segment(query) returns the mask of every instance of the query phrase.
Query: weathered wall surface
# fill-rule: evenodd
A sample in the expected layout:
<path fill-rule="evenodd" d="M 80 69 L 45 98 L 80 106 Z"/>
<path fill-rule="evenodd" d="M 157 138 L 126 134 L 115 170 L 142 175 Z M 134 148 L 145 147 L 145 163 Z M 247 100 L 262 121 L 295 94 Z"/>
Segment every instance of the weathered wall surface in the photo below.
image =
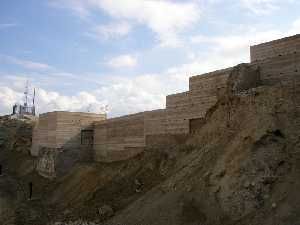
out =
<path fill-rule="evenodd" d="M 166 109 L 155 110 L 106 120 L 95 125 L 94 144 L 95 161 L 103 161 L 107 162 L 123 160 L 134 156 L 142 151 L 145 146 L 152 147 L 156 146 L 180 144 L 185 140 L 190 131 L 190 120 L 195 119 L 203 118 L 208 109 L 216 103 L 219 95 L 225 91 L 227 79 L 232 69 L 231 68 L 224 70 L 216 71 L 205 75 L 195 76 L 190 79 L 190 91 L 167 96 L 166 99 Z"/>
<path fill-rule="evenodd" d="M 258 62 L 257 63 L 260 69 L 261 73 L 261 79 L 263 85 L 276 85 L 278 88 L 278 92 L 284 92 L 281 90 L 289 91 L 290 95 L 294 97 L 288 102 L 294 107 L 297 112 L 300 108 L 300 100 L 299 96 L 300 92 L 300 52 L 296 52 L 298 53 L 293 53 L 288 55 L 280 56 L 270 59 Z"/>
<path fill-rule="evenodd" d="M 137 114 L 129 115 L 117 118 L 109 119 L 99 123 L 95 124 L 94 135 L 94 143 L 93 147 L 96 161 L 109 162 L 123 160 L 130 158 L 144 150 L 145 145 L 144 130 L 144 113 L 139 113 Z"/>
<path fill-rule="evenodd" d="M 38 152 L 40 148 L 44 147 L 49 148 L 60 148 L 79 147 L 81 143 L 80 134 L 82 129 L 91 129 L 94 122 L 104 120 L 107 115 L 103 114 L 79 113 L 75 112 L 52 112 L 40 115 L 38 122 L 33 132 L 33 142 L 31 152 L 32 155 L 38 156 Z"/>
<path fill-rule="evenodd" d="M 160 109 L 158 110 L 148 111 L 144 112 L 144 134 L 145 136 L 150 135 L 155 135 L 166 134 L 167 132 L 167 125 L 166 110 L 164 109 Z"/>
<path fill-rule="evenodd" d="M 248 90 L 252 88 L 255 88 L 262 84 L 260 71 L 259 66 L 252 65 L 248 64 L 239 64 L 233 68 L 228 78 L 227 85 L 227 93 L 230 94 L 237 94 Z"/>
<path fill-rule="evenodd" d="M 51 179 L 62 176 L 68 173 L 70 170 L 78 161 L 83 162 L 92 162 L 92 154 L 91 149 L 87 148 L 74 148 L 70 149 L 70 148 L 62 150 L 55 148 L 47 148 L 43 147 L 39 149 L 39 154 L 37 158 L 36 169 L 39 174 L 44 177 Z"/>
<path fill-rule="evenodd" d="M 262 83 L 266 85 L 270 85 L 274 84 L 279 83 L 283 85 L 292 85 L 295 79 L 297 80 L 299 76 L 300 65 L 299 64 L 300 56 L 300 52 L 298 53 L 285 55 L 283 56 L 278 56 L 271 59 L 268 59 L 251 64 L 254 65 L 258 65 L 260 69 Z"/>
<path fill-rule="evenodd" d="M 31 154 L 35 156 L 38 156 L 39 152 L 39 148 L 43 146 L 45 147 L 54 148 L 56 147 L 56 132 L 55 134 L 56 128 L 56 118 L 57 114 L 55 113 L 48 113 L 46 114 L 41 114 L 33 130 Z"/>
<path fill-rule="evenodd" d="M 187 134 L 190 132 L 189 128 L 191 119 L 203 118 L 208 109 L 216 103 L 219 95 L 226 89 L 226 85 L 227 79 L 232 69 L 233 68 L 227 68 L 229 69 L 221 70 L 202 75 L 194 76 L 190 78 L 189 85 L 189 91 L 177 94 L 167 96 L 166 100 L 167 128 L 167 134 Z"/>
<path fill-rule="evenodd" d="M 55 149 L 47 148 L 41 148 L 39 152 L 39 156 L 37 162 L 36 169 L 39 174 L 44 177 L 49 178 L 51 179 L 56 177 L 56 170 L 55 166 L 56 164 L 56 160 L 58 153 Z"/>
<path fill-rule="evenodd" d="M 94 155 L 96 161 L 104 161 L 109 162 L 127 159 L 134 156 L 144 150 L 144 146 L 156 146 L 178 144 L 182 143 L 188 134 L 195 132 L 203 125 L 203 119 L 208 110 L 217 102 L 220 97 L 229 92 L 239 94 L 262 85 L 269 85 L 288 86 L 290 91 L 294 93 L 299 92 L 300 78 L 300 58 L 299 54 L 300 40 L 300 35 L 286 38 L 254 46 L 251 47 L 251 64 L 241 64 L 235 67 L 224 69 L 201 75 L 190 77 L 189 84 L 189 90 L 186 92 L 170 95 L 166 97 L 166 109 L 154 110 L 102 121 L 95 125 L 94 142 Z M 97 119 L 82 115 L 78 116 L 71 114 L 58 114 L 49 115 L 45 118 L 41 116 L 38 127 L 39 132 L 34 134 L 34 142 L 38 142 L 49 147 L 58 147 L 64 145 L 77 146 L 80 140 L 76 137 L 82 128 L 90 126 Z M 296 107 L 299 107 L 300 101 L 295 93 L 295 99 L 291 100 Z M 56 123 L 46 124 L 50 121 L 56 121 Z M 73 137 L 72 141 L 69 137 Z"/>
<path fill-rule="evenodd" d="M 261 44 L 253 46 L 250 47 L 251 62 L 253 62 L 270 58 L 276 57 L 281 55 L 281 56 L 289 54 L 293 54 L 300 51 L 300 34 L 293 36 Z"/>

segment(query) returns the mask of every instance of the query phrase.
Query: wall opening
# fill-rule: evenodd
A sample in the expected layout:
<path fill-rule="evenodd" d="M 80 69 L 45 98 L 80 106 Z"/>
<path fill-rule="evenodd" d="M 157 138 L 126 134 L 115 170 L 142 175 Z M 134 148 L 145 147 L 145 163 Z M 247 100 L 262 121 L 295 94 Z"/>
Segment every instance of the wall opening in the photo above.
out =
<path fill-rule="evenodd" d="M 33 183 L 31 182 L 28 183 L 29 191 L 29 200 L 33 199 L 32 198 L 33 192 Z"/>
<path fill-rule="evenodd" d="M 92 130 L 81 130 L 81 145 L 93 145 L 94 135 L 94 131 Z"/>
<path fill-rule="evenodd" d="M 189 122 L 189 130 L 190 134 L 194 134 L 197 133 L 198 130 L 202 127 L 204 123 L 204 119 L 202 118 L 197 118 L 193 119 L 190 119 Z"/>

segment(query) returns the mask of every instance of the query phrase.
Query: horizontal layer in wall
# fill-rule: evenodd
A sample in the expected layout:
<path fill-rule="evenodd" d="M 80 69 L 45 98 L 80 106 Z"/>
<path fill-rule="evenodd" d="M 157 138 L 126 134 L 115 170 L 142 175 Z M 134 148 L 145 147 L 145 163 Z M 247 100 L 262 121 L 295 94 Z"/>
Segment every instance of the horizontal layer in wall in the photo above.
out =
<path fill-rule="evenodd" d="M 167 132 L 166 128 L 167 124 L 166 117 L 166 110 L 164 109 L 159 109 L 161 110 L 157 110 L 149 111 L 145 112 L 144 119 L 144 134 L 145 136 L 155 134 L 164 134 Z"/>
<path fill-rule="evenodd" d="M 190 78 L 190 91 L 167 96 L 166 101 L 166 125 L 167 123 L 166 133 L 171 134 L 185 134 L 189 133 L 190 120 L 192 119 L 203 118 L 210 107 L 211 108 L 217 101 L 219 96 L 226 88 L 227 80 L 232 68 L 227 68 L 229 69 L 220 70 L 210 73 L 202 75 L 196 76 Z"/>
<path fill-rule="evenodd" d="M 54 148 L 75 147 L 80 147 L 81 142 L 80 135 L 82 129 L 92 129 L 92 124 L 96 121 L 100 121 L 106 118 L 106 114 L 79 113 L 81 112 L 51 112 L 49 113 L 41 114 L 39 118 L 38 122 L 34 129 L 33 134 L 32 154 L 37 155 L 40 147 Z"/>
<path fill-rule="evenodd" d="M 228 68 L 220 70 L 219 70 L 201 75 L 194 76 L 190 77 L 189 82 L 189 91 L 193 92 L 200 93 L 203 95 L 210 96 L 215 94 L 216 92 L 215 88 L 216 89 L 225 87 L 229 75 L 232 70 L 232 68 Z"/>
<path fill-rule="evenodd" d="M 132 156 L 133 152 L 139 152 L 145 147 L 144 130 L 144 113 L 140 113 L 136 114 L 128 115 L 127 116 L 110 119 L 96 124 L 94 131 L 94 152 L 96 161 L 117 161 L 125 159 Z"/>
<path fill-rule="evenodd" d="M 261 44 L 252 46 L 250 48 L 251 62 L 262 60 L 275 57 L 289 54 L 293 53 L 300 52 L 300 34 L 293 36 Z"/>
<path fill-rule="evenodd" d="M 254 63 L 251 64 L 254 66 L 259 66 L 260 73 L 260 77 L 262 85 L 270 85 L 279 84 L 283 86 L 294 86 L 297 82 L 300 76 L 300 53 L 295 53 L 297 54 L 290 54 L 282 56 L 278 56 L 271 59 L 268 59 L 264 60 Z"/>

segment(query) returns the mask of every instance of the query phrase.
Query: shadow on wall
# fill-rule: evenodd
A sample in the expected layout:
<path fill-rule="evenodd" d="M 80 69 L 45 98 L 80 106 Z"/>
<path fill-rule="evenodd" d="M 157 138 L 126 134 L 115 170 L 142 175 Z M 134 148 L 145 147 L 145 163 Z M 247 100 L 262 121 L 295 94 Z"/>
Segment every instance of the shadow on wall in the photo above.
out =
<path fill-rule="evenodd" d="M 65 175 L 76 163 L 83 162 L 93 162 L 93 147 L 90 141 L 90 136 L 86 137 L 86 134 L 82 134 L 86 131 L 83 130 L 80 135 L 72 138 L 64 145 L 60 148 L 51 148 L 41 147 L 39 150 L 39 154 L 37 160 L 36 170 L 41 176 L 52 179 L 58 177 Z M 81 141 L 79 145 L 74 145 L 77 141 Z"/>
<path fill-rule="evenodd" d="M 233 68 L 228 76 L 226 84 L 227 90 L 222 96 L 219 96 L 215 103 L 205 111 L 204 117 L 194 118 L 190 118 L 188 114 L 182 112 L 185 117 L 184 120 L 188 120 L 189 124 L 189 133 L 169 134 L 168 133 L 162 134 L 145 135 L 142 139 L 145 141 L 145 146 L 134 145 L 130 146 L 125 146 L 124 150 L 118 151 L 109 148 L 108 145 L 102 144 L 104 146 L 96 150 L 95 155 L 100 152 L 102 155 L 102 162 L 109 162 L 125 160 L 134 156 L 144 151 L 144 147 L 168 147 L 184 145 L 189 137 L 200 129 L 205 122 L 204 118 L 220 99 L 220 98 L 229 97 L 233 95 L 238 95 L 260 85 L 260 72 L 258 66 L 249 64 L 240 64 Z M 47 148 L 40 148 L 37 165 L 37 172 L 44 177 L 51 178 L 59 177 L 65 174 L 78 162 L 92 162 L 94 158 L 93 140 L 94 134 L 93 130 L 82 130 L 80 134 L 72 138 L 59 149 Z M 124 123 L 121 118 L 113 120 L 109 125 L 117 128 L 111 130 L 112 135 L 103 140 L 103 142 L 107 141 L 116 142 L 116 146 L 124 145 L 124 141 L 133 139 L 135 142 L 138 134 L 144 130 L 144 117 L 139 115 L 138 119 L 131 115 L 133 118 L 131 122 Z M 136 125 L 137 128 L 133 130 Z M 140 141 L 141 137 L 138 138 Z"/>

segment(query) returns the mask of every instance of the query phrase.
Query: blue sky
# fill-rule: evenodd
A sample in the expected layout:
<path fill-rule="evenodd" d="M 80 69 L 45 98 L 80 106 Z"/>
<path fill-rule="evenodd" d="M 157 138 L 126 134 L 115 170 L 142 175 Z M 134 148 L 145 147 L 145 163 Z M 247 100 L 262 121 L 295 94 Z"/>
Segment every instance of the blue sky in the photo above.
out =
<path fill-rule="evenodd" d="M 38 113 L 57 110 L 101 112 L 107 106 L 109 117 L 165 107 L 165 95 L 188 90 L 188 76 L 199 74 L 249 61 L 249 46 L 255 44 L 294 34 L 300 33 L 300 1 L 294 0 L 176 0 L 28 0 L 24 1 L 10 0 L 1 0 L 0 8 L 0 114 L 10 113 L 12 104 L 22 101 L 22 94 L 26 81 L 29 80 L 31 86 L 37 88 Z"/>

